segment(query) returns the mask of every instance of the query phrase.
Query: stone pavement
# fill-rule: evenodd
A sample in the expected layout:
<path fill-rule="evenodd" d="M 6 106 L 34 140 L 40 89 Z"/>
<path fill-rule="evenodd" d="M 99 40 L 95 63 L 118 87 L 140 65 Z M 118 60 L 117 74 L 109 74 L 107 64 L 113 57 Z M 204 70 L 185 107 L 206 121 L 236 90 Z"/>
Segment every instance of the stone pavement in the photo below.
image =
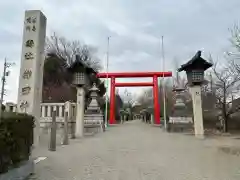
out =
<path fill-rule="evenodd" d="M 240 156 L 226 154 L 218 149 L 218 144 L 216 147 L 216 141 L 210 140 L 203 140 L 195 139 L 193 136 L 180 134 L 172 134 L 164 132 L 158 127 L 152 127 L 151 125 L 145 124 L 139 121 L 133 121 L 114 127 L 110 127 L 105 133 L 96 135 L 91 137 L 87 137 L 81 140 L 71 140 L 70 145 L 66 146 L 58 146 L 56 152 L 50 152 L 43 148 L 35 152 L 34 156 L 42 156 L 47 158 L 41 161 L 36 164 L 36 174 L 29 179 L 46 180 L 240 180 Z"/>

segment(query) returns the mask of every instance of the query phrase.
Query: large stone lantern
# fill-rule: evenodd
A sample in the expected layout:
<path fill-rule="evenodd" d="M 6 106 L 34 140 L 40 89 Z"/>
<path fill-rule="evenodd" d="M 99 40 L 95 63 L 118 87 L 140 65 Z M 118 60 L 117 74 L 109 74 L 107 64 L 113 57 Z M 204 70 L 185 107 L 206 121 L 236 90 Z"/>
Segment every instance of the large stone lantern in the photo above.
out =
<path fill-rule="evenodd" d="M 68 69 L 68 70 L 72 76 L 72 83 L 77 89 L 77 93 L 76 112 L 76 125 L 75 136 L 78 137 L 83 137 L 84 133 L 84 118 L 85 102 L 86 90 L 87 92 L 89 85 L 90 87 L 90 78 L 93 73 L 95 73 L 95 71 L 84 64 L 81 60 L 80 56 L 76 54 L 75 58 L 76 58 L 74 62 Z"/>
<path fill-rule="evenodd" d="M 198 51 L 194 57 L 189 61 L 185 64 L 181 65 L 181 66 L 178 70 L 179 72 L 184 71 L 185 71 L 187 75 L 188 83 L 192 97 L 193 107 L 194 120 L 194 124 L 195 136 L 198 137 L 204 137 L 203 117 L 202 112 L 202 107 L 201 90 L 201 86 L 204 82 L 204 72 L 209 68 L 213 65 L 212 64 L 208 62 L 201 57 L 201 51 Z"/>

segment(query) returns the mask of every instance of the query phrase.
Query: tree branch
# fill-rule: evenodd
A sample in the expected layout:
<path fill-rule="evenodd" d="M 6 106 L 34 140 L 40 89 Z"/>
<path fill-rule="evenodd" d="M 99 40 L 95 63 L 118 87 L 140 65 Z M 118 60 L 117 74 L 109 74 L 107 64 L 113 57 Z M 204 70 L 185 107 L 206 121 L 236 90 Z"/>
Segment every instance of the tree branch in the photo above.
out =
<path fill-rule="evenodd" d="M 97 58 L 95 54 L 96 54 L 96 48 L 83 44 L 80 43 L 80 41 L 70 41 L 63 37 L 58 36 L 55 32 L 54 32 L 52 36 L 51 35 L 49 39 L 48 37 L 46 43 L 46 47 L 45 49 L 47 54 L 52 53 L 52 54 L 56 54 L 59 58 L 64 59 L 68 65 L 71 65 L 73 63 L 75 54 L 78 53 L 80 56 L 81 60 L 91 67 L 92 68 L 97 71 L 101 69 L 100 59 Z"/>

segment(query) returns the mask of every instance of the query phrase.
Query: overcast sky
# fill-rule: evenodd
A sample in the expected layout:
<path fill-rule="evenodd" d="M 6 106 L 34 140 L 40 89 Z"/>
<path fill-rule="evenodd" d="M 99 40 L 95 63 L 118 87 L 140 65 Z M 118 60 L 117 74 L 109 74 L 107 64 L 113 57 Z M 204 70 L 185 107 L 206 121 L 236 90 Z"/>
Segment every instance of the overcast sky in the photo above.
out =
<path fill-rule="evenodd" d="M 229 28 L 239 21 L 240 13 L 240 0 L 137 0 L 19 0 L 2 0 L 0 3 L 0 72 L 2 72 L 3 66 L 3 60 L 6 56 L 9 61 L 13 61 L 17 64 L 11 69 L 11 75 L 7 80 L 7 95 L 4 100 L 16 101 L 17 95 L 18 82 L 22 35 L 24 15 L 24 10 L 40 9 L 47 17 L 47 33 L 50 34 L 54 31 L 68 39 L 79 40 L 97 47 L 99 51 L 99 56 L 103 61 L 103 65 L 106 57 L 107 36 L 111 36 L 110 47 L 110 71 L 162 71 L 160 37 L 164 35 L 166 66 L 165 70 L 174 70 L 174 58 L 178 61 L 179 65 L 188 60 L 195 54 L 197 50 L 203 50 L 206 58 L 210 53 L 215 57 L 222 57 L 223 53 L 230 47 L 229 39 L 230 35 Z M 137 93 L 141 92 L 144 88 L 128 88 L 132 92 Z M 134 79 L 126 79 L 123 81 L 134 81 Z M 148 80 L 138 79 L 135 81 L 146 81 Z M 120 92 L 124 91 L 123 87 Z"/>

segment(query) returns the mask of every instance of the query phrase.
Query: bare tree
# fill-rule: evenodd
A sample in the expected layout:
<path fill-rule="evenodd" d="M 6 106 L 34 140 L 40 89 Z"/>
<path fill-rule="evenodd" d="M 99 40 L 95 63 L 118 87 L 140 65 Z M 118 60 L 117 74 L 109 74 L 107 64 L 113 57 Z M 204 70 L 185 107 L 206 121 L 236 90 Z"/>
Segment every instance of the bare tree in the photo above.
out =
<path fill-rule="evenodd" d="M 152 88 L 148 88 L 150 89 L 145 90 L 142 94 L 138 96 L 136 101 L 140 104 L 141 104 L 142 108 L 146 108 L 152 105 L 153 101 L 153 93 Z"/>
<path fill-rule="evenodd" d="M 231 58 L 233 65 L 233 67 L 234 65 L 236 69 L 240 74 L 240 65 L 239 61 L 240 57 L 240 29 L 238 25 L 234 25 L 234 26 L 231 30 L 231 36 L 230 41 L 233 46 L 233 52 L 227 52 L 228 56 Z"/>
<path fill-rule="evenodd" d="M 137 101 L 135 95 L 130 92 L 126 89 L 125 89 L 123 97 L 123 101 L 125 101 L 125 104 L 129 107 L 133 107 L 133 106 L 136 102 Z"/>
<path fill-rule="evenodd" d="M 236 112 L 240 111 L 240 106 L 232 106 L 233 100 L 234 100 L 234 96 L 239 93 L 239 89 L 240 75 L 233 61 L 230 61 L 229 64 L 220 66 L 219 68 L 219 64 L 215 62 L 213 68 L 212 67 L 214 78 L 214 85 L 213 89 L 214 89 L 217 100 L 217 109 L 219 109 L 220 116 L 222 119 L 222 123 L 224 132 L 228 132 L 228 122 L 232 114 L 236 113 Z"/>
<path fill-rule="evenodd" d="M 71 76 L 66 69 L 75 61 L 75 56 L 77 52 L 80 56 L 81 60 L 87 65 L 95 70 L 101 70 L 100 61 L 96 55 L 97 49 L 87 45 L 83 44 L 79 41 L 70 41 L 63 37 L 59 36 L 55 33 L 51 36 L 47 37 L 45 49 L 45 53 L 46 55 L 44 64 L 43 87 L 43 101 L 50 102 L 54 101 L 55 102 L 60 102 L 68 100 L 76 101 L 75 89 L 68 85 L 71 83 Z"/>
<path fill-rule="evenodd" d="M 231 32 L 231 36 L 230 41 L 234 48 L 234 52 L 229 52 L 227 53 L 231 56 L 234 56 L 235 60 L 236 58 L 239 59 L 240 57 L 240 29 L 238 25 L 234 25 L 232 29 L 230 30 Z"/>
<path fill-rule="evenodd" d="M 60 58 L 66 60 L 66 65 L 70 65 L 74 62 L 74 58 L 76 54 L 79 54 L 82 61 L 87 65 L 91 67 L 96 70 L 101 70 L 100 59 L 98 59 L 96 55 L 97 49 L 91 46 L 84 44 L 77 40 L 71 41 L 66 39 L 65 37 L 59 36 L 55 33 L 49 37 L 47 37 L 45 50 L 47 54 L 55 54 Z"/>

